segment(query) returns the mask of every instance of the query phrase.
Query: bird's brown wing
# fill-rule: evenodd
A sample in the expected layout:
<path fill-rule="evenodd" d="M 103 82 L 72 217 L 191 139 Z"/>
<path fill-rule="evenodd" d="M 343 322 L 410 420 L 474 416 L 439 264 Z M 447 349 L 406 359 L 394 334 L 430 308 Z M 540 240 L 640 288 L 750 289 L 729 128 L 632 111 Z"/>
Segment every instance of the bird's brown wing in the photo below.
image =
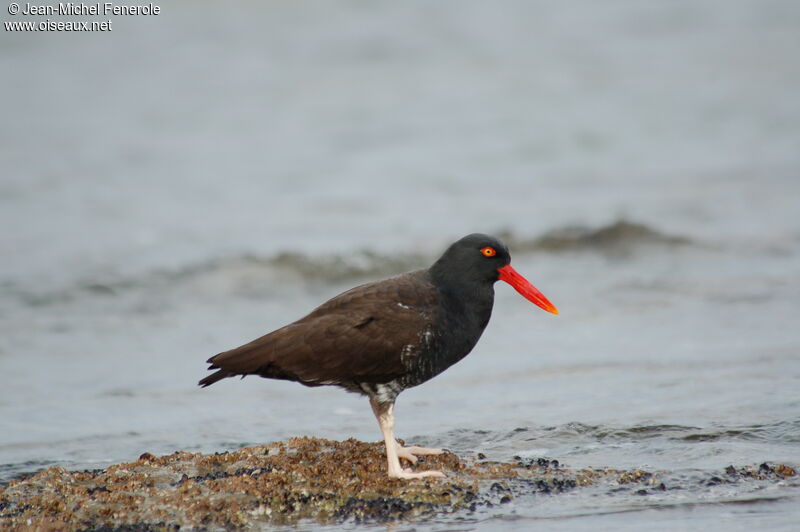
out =
<path fill-rule="evenodd" d="M 404 374 L 407 370 L 404 354 L 416 352 L 422 340 L 421 335 L 430 327 L 438 308 L 437 290 L 427 279 L 426 272 L 420 271 L 356 287 L 330 300 L 303 318 L 240 347 L 219 354 L 209 359 L 210 369 L 220 368 L 220 371 L 204 379 L 201 384 L 208 385 L 222 378 L 235 375 L 257 374 L 265 377 L 300 381 L 307 385 L 388 382 Z"/>

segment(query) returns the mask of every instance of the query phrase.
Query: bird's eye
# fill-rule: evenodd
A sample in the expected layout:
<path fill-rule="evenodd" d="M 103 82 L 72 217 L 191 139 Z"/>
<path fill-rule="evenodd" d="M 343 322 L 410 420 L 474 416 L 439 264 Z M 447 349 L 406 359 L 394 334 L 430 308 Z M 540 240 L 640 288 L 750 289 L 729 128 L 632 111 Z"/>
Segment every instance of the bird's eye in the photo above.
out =
<path fill-rule="evenodd" d="M 485 256 L 487 257 L 491 257 L 495 256 L 497 252 L 496 251 L 493 247 L 488 246 L 481 249 L 481 253 Z"/>

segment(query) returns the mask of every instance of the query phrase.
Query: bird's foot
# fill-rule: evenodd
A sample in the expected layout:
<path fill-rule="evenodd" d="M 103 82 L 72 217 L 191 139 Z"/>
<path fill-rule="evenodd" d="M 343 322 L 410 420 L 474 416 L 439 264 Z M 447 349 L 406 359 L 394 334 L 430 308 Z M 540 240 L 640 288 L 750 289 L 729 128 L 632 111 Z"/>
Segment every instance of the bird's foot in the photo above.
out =
<path fill-rule="evenodd" d="M 414 472 L 407 468 L 396 471 L 389 471 L 389 477 L 392 478 L 404 479 L 406 480 L 424 478 L 428 477 L 435 478 L 446 478 L 444 474 L 440 471 L 431 470 L 429 471 Z"/>
<path fill-rule="evenodd" d="M 399 457 L 407 460 L 413 464 L 417 464 L 417 456 L 434 455 L 438 455 L 444 453 L 443 449 L 427 448 L 414 446 L 404 447 L 397 442 L 396 446 L 398 458 Z"/>

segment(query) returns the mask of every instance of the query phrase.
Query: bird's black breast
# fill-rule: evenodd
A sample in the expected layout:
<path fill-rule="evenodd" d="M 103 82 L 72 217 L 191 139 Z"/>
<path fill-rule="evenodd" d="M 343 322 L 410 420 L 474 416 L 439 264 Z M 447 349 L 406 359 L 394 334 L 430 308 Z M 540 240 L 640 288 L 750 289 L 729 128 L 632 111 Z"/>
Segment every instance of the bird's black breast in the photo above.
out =
<path fill-rule="evenodd" d="M 476 290 L 469 295 L 459 291 L 451 292 L 440 286 L 438 291 L 436 319 L 422 332 L 419 352 L 405 360 L 408 371 L 400 381 L 404 388 L 416 386 L 436 376 L 468 355 L 477 343 L 490 319 L 493 303 L 493 287 L 488 284 L 488 290 L 481 291 Z"/>

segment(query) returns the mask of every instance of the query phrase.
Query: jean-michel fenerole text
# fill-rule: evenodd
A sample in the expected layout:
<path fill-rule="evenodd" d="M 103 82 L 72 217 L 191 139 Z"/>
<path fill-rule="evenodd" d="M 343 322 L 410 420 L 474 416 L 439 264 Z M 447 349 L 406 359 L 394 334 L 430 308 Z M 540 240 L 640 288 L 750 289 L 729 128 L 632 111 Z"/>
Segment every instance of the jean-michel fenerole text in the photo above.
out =
<path fill-rule="evenodd" d="M 20 14 L 25 15 L 93 15 L 100 16 L 123 15 L 159 15 L 161 10 L 160 6 L 153 3 L 138 5 L 119 5 L 112 2 L 94 3 L 87 3 L 61 2 L 54 5 L 41 5 L 29 3 L 25 3 L 20 10 Z"/>

